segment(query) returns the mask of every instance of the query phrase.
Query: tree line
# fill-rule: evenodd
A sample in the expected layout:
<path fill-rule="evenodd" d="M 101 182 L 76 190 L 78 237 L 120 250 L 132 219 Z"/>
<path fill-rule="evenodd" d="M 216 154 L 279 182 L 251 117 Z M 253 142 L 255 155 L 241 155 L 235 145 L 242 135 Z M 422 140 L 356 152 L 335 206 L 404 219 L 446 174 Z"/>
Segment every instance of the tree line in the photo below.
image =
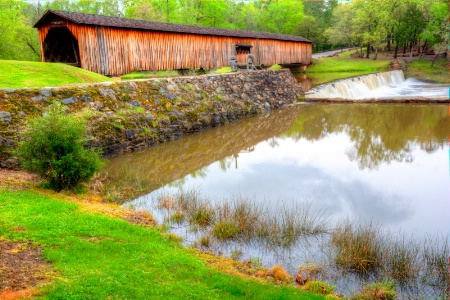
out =
<path fill-rule="evenodd" d="M 348 3 L 339 4 L 337 0 L 319 0 L 313 1 L 283 0 L 148 0 L 10 0 L 0 2 L 0 59 L 39 60 L 40 56 L 37 30 L 32 27 L 48 9 L 63 10 L 154 21 L 222 28 L 258 31 L 296 35 L 302 36 L 313 41 L 313 51 L 316 52 L 349 45 L 366 47 L 366 56 L 369 57 L 373 48 L 376 56 L 382 44 L 389 51 L 393 46 L 396 54 L 400 50 L 405 52 L 421 45 L 425 48 L 431 48 L 440 53 L 447 51 L 448 39 L 448 4 L 443 0 L 352 0 Z"/>

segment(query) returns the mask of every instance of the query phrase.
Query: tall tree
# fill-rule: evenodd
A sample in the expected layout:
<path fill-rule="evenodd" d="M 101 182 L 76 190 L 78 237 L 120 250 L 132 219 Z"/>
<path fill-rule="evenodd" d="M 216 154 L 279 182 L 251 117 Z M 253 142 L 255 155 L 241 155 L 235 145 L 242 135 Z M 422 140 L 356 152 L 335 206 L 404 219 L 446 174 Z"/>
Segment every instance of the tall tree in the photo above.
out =
<path fill-rule="evenodd" d="M 31 60 L 38 60 L 40 56 L 36 30 L 32 28 L 32 20 L 24 15 L 28 4 L 22 1 L 16 0 L 12 0 L 10 1 L 0 1 L 0 59 Z"/>

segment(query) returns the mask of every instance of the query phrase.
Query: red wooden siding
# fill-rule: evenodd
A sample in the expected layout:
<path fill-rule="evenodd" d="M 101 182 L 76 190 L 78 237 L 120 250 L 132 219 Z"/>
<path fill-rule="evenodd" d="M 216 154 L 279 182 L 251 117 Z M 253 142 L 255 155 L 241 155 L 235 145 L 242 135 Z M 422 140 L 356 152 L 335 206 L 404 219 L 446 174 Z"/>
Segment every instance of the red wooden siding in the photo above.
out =
<path fill-rule="evenodd" d="M 312 48 L 311 42 L 289 41 L 270 39 L 247 38 L 168 32 L 161 32 L 136 29 L 98 26 L 78 24 L 62 19 L 56 23 L 52 17 L 52 22 L 46 22 L 39 25 L 39 36 L 41 43 L 41 53 L 43 53 L 42 44 L 50 28 L 57 26 L 66 26 L 78 41 L 80 62 L 82 68 L 105 75 L 115 76 L 125 74 L 135 70 L 155 70 L 201 68 L 218 68 L 230 65 L 231 44 L 251 44 L 256 64 L 262 64 L 266 65 L 299 63 L 307 65 L 311 63 Z M 41 60 L 45 61 L 44 53 Z"/>

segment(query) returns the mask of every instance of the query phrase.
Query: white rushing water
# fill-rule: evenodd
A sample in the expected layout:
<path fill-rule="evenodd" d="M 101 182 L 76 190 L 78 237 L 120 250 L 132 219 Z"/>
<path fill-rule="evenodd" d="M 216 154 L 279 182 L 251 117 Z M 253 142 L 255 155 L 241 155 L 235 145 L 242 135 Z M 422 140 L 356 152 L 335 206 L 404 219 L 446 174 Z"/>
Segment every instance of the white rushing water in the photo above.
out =
<path fill-rule="evenodd" d="M 416 98 L 439 99 L 449 99 L 449 86 L 444 84 L 432 84 L 424 82 L 411 78 L 405 79 L 403 71 L 399 70 L 386 72 L 366 75 L 353 78 L 342 80 L 327 84 L 322 85 L 310 91 L 306 96 L 308 98 L 331 98 L 354 99 L 367 99 L 374 98 L 378 99 L 397 98 Z"/>

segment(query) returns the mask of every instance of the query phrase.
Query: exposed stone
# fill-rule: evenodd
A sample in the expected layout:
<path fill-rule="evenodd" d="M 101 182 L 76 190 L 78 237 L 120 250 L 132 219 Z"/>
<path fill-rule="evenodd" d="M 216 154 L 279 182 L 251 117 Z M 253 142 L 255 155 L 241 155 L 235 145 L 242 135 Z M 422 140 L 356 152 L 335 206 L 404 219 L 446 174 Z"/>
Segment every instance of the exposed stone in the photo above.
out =
<path fill-rule="evenodd" d="M 41 89 L 40 91 L 40 95 L 44 96 L 45 97 L 51 97 L 52 95 L 52 91 L 48 89 Z"/>
<path fill-rule="evenodd" d="M 78 103 L 78 99 L 74 96 L 68 98 L 66 98 L 62 100 L 62 103 L 67 105 L 76 103 L 77 101 Z"/>
<path fill-rule="evenodd" d="M 269 102 L 265 102 L 264 105 L 265 110 L 266 112 L 270 112 L 271 110 L 271 106 Z"/>
<path fill-rule="evenodd" d="M 92 102 L 93 100 L 94 99 L 90 96 L 86 95 L 82 95 L 81 97 L 81 101 L 86 102 Z"/>
<path fill-rule="evenodd" d="M 4 111 L 0 111 L 0 118 L 9 118 L 11 117 L 11 113 L 9 112 Z"/>
<path fill-rule="evenodd" d="M 43 96 L 36 96 L 31 98 L 34 102 L 38 102 L 47 100 L 47 98 Z"/>
<path fill-rule="evenodd" d="M 131 103 L 131 105 L 136 106 L 142 106 L 142 102 L 138 100 L 133 100 Z"/>
<path fill-rule="evenodd" d="M 176 99 L 176 96 L 174 94 L 170 93 L 167 94 L 167 98 L 168 98 L 172 101 Z"/>
<path fill-rule="evenodd" d="M 135 135 L 136 134 L 134 129 L 129 129 L 125 131 L 126 137 L 128 139 L 132 139 Z"/>

